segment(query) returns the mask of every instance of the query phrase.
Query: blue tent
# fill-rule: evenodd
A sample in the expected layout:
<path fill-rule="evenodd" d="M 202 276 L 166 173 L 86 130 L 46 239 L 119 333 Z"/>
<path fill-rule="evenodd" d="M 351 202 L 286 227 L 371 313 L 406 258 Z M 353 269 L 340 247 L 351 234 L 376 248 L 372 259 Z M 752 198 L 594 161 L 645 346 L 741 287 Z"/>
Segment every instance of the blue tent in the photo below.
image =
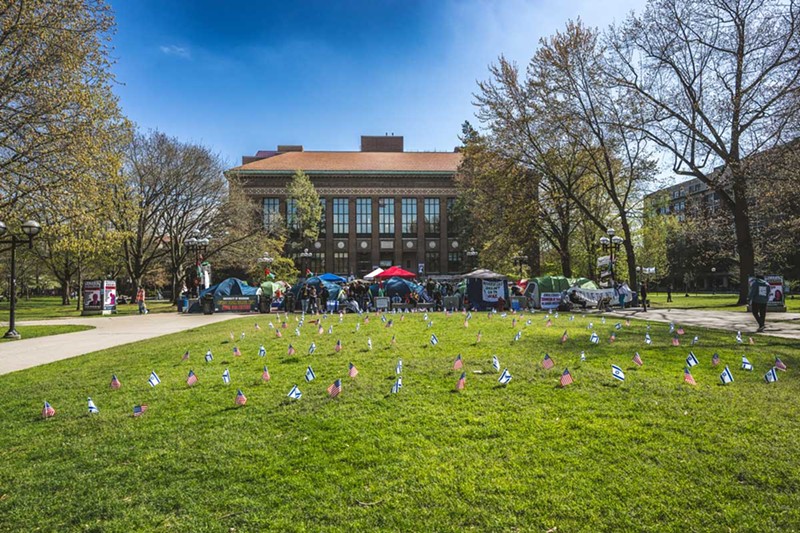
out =
<path fill-rule="evenodd" d="M 428 302 L 432 301 L 423 286 L 411 281 L 397 277 L 393 277 L 383 282 L 384 293 L 388 297 L 398 296 L 404 299 L 409 293 L 413 292 L 419 295 L 422 302 Z M 370 287 L 370 291 L 373 296 L 376 296 L 378 292 L 378 285 L 374 284 Z"/>
<path fill-rule="evenodd" d="M 340 276 L 330 273 L 326 273 L 318 276 L 320 280 L 329 282 L 340 283 L 345 283 L 346 279 Z"/>
<path fill-rule="evenodd" d="M 327 281 L 321 277 L 314 276 L 297 282 L 290 290 L 297 299 L 303 286 L 306 285 L 311 286 L 316 288 L 318 294 L 323 286 L 329 290 L 329 299 L 334 299 L 338 298 L 339 292 L 342 290 L 340 286 L 330 281 Z"/>
<path fill-rule="evenodd" d="M 229 278 L 200 292 L 200 299 L 209 294 L 213 295 L 215 311 L 218 312 L 225 311 L 244 312 L 257 310 L 257 297 L 256 295 L 257 287 L 251 287 L 247 283 L 235 278 Z M 196 300 L 190 307 L 188 313 L 197 313 L 201 312 L 201 307 Z"/>
<path fill-rule="evenodd" d="M 247 296 L 252 295 L 256 295 L 257 287 L 251 287 L 245 282 L 236 278 L 229 278 L 219 283 L 211 286 L 200 293 L 201 297 L 210 292 L 216 297 L 219 296 L 233 296 L 242 295 Z"/>

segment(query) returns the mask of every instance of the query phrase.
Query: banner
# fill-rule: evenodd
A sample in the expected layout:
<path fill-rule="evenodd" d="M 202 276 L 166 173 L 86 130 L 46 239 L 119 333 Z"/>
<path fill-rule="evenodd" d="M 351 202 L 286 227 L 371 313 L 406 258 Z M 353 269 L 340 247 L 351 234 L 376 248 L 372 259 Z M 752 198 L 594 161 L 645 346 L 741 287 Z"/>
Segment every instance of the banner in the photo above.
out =
<path fill-rule="evenodd" d="M 555 292 L 551 293 L 545 292 L 540 295 L 540 305 L 541 309 L 557 309 L 561 300 L 561 292 Z"/>
<path fill-rule="evenodd" d="M 766 280 L 770 287 L 769 299 L 767 305 L 767 310 L 780 311 L 785 311 L 786 309 L 784 299 L 785 290 L 783 277 L 775 275 L 768 275 L 763 278 Z M 751 277 L 748 280 L 751 287 L 755 278 Z"/>
<path fill-rule="evenodd" d="M 501 296 L 506 299 L 504 288 L 504 282 L 501 280 L 482 280 L 482 298 L 484 302 L 497 302 Z"/>
<path fill-rule="evenodd" d="M 105 280 L 103 283 L 103 310 L 105 311 L 116 312 L 116 299 L 117 301 L 116 280 Z"/>
<path fill-rule="evenodd" d="M 104 303 L 103 300 L 103 294 L 102 281 L 98 280 L 84 280 L 83 287 L 83 294 L 84 298 L 83 307 L 84 311 L 102 311 Z"/>

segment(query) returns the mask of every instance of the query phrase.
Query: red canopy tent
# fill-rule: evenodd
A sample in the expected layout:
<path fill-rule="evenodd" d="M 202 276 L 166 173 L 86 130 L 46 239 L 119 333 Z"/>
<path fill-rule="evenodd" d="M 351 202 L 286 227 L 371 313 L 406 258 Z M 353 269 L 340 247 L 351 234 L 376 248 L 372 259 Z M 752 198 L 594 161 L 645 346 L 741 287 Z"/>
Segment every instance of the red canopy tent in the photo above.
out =
<path fill-rule="evenodd" d="M 397 266 L 393 266 L 388 269 L 375 276 L 375 279 L 388 279 L 392 277 L 398 277 L 408 279 L 415 279 L 416 275 Z"/>

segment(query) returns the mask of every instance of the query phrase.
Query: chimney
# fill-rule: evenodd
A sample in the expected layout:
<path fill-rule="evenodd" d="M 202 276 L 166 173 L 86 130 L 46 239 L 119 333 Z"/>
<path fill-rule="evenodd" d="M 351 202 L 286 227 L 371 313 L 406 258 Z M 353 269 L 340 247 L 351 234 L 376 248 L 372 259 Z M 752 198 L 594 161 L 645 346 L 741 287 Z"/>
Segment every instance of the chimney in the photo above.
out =
<path fill-rule="evenodd" d="M 278 145 L 277 147 L 277 151 L 282 153 L 287 152 L 303 152 L 304 150 L 303 146 L 301 145 Z"/>
<path fill-rule="evenodd" d="M 394 136 L 393 134 L 390 136 L 361 136 L 361 152 L 404 152 L 404 140 L 403 136 Z"/>

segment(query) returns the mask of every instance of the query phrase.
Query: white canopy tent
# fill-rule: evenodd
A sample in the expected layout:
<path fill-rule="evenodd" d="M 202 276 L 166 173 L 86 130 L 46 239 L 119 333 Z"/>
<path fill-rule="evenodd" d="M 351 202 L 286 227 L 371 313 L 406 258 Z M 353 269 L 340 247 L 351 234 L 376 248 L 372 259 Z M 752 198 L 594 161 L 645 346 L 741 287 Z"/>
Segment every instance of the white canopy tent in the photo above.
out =
<path fill-rule="evenodd" d="M 379 267 L 374 270 L 368 274 L 364 276 L 365 281 L 366 280 L 372 280 L 378 275 L 384 271 L 384 269 Z"/>

